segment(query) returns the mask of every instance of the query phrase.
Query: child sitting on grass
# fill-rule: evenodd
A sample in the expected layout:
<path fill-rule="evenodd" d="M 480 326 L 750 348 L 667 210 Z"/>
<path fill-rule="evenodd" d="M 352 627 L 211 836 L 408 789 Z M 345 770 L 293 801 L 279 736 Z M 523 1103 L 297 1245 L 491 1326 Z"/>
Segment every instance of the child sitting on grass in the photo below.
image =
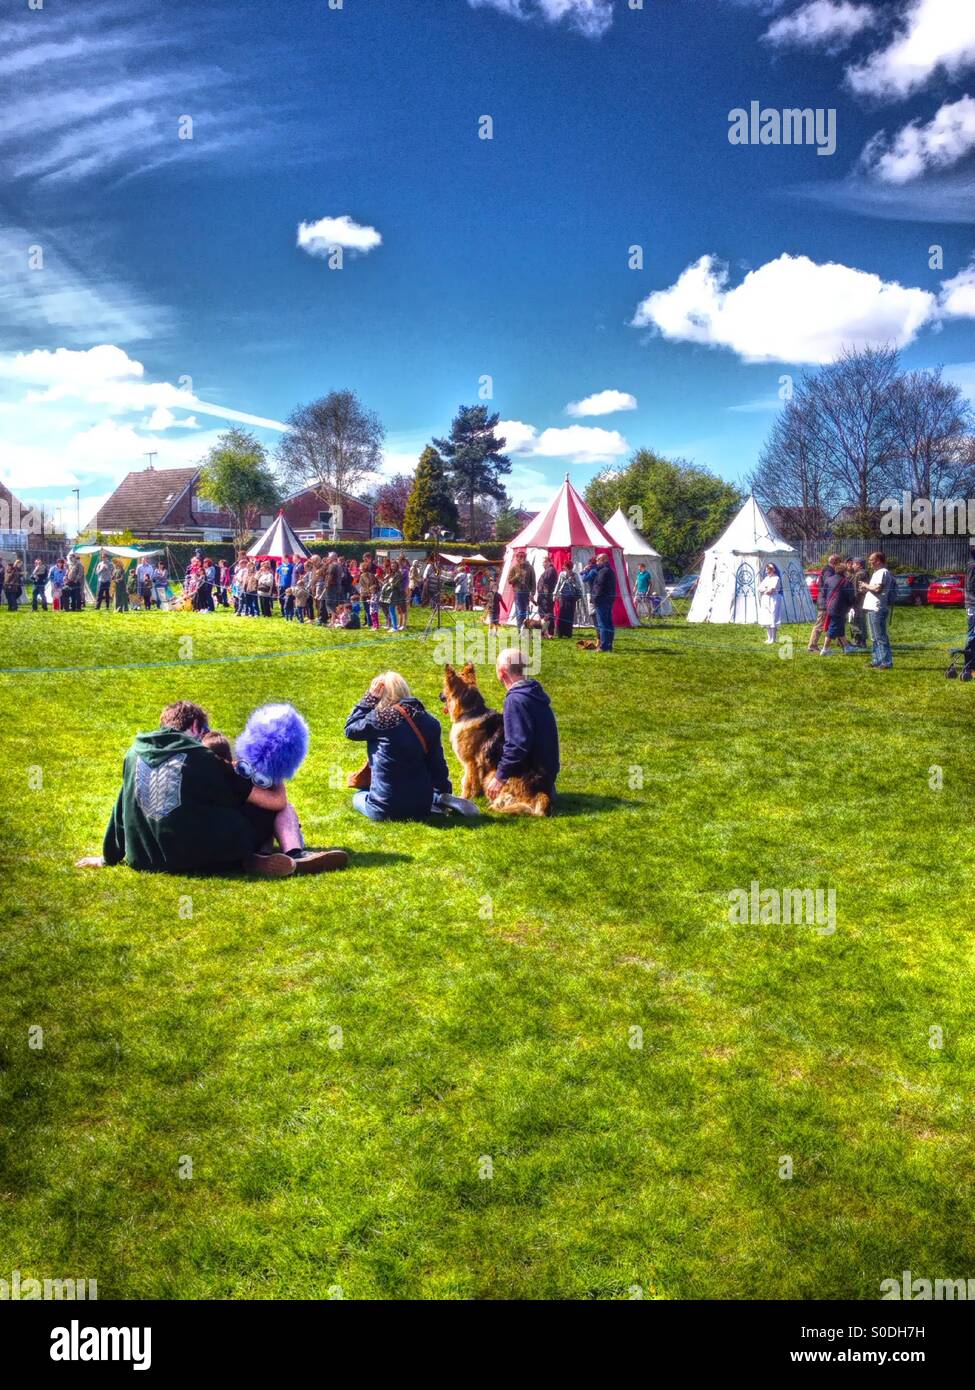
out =
<path fill-rule="evenodd" d="M 305 849 L 300 823 L 292 803 L 288 800 L 284 808 L 274 814 L 274 836 L 281 851 L 295 861 L 296 872 L 314 872 L 312 865 L 318 866 L 319 853 Z M 230 741 L 221 731 L 212 730 L 203 735 L 201 741 L 217 758 L 249 776 L 250 768 L 235 761 Z M 266 854 L 273 852 L 273 844 L 269 842 L 258 852 Z"/>

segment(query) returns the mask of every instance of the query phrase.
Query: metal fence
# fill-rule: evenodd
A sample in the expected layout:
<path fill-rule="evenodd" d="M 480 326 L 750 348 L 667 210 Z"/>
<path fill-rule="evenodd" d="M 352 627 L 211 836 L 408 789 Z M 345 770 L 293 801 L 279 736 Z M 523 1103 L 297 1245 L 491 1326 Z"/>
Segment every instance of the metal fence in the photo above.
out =
<path fill-rule="evenodd" d="M 882 551 L 888 558 L 899 561 L 909 568 L 924 572 L 945 571 L 964 571 L 969 561 L 969 546 L 975 543 L 975 537 L 957 536 L 910 537 L 885 536 L 869 538 L 848 538 L 822 537 L 795 543 L 801 551 L 804 568 L 812 568 L 832 552 L 851 558 L 865 558 L 874 551 Z"/>

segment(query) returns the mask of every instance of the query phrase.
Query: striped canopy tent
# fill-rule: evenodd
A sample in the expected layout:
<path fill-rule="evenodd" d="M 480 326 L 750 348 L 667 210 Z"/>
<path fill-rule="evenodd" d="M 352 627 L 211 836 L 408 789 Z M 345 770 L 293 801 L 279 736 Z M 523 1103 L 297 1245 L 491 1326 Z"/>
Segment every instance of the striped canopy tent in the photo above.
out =
<path fill-rule="evenodd" d="M 249 557 L 262 560 L 266 559 L 279 560 L 287 556 L 297 556 L 308 559 L 310 553 L 298 538 L 285 518 L 283 508 L 267 530 L 247 551 Z"/>
<path fill-rule="evenodd" d="M 538 578 L 546 558 L 550 555 L 559 573 L 569 564 L 580 572 L 595 554 L 608 553 L 617 581 L 617 593 L 613 616 L 616 627 L 639 626 L 622 547 L 613 538 L 579 493 L 574 489 L 567 476 L 556 497 L 507 546 L 499 584 L 503 620 L 510 623 L 515 621 L 512 589 L 508 578 L 516 553 L 523 549 Z M 592 619 L 585 599 L 576 606 L 576 626 L 592 626 Z"/>
<path fill-rule="evenodd" d="M 670 616 L 675 610 L 667 594 L 661 556 L 627 517 L 622 508 L 618 508 L 605 524 L 607 531 L 623 549 L 632 585 L 635 589 L 637 575 L 641 564 L 645 565 L 651 576 L 651 588 L 660 598 L 658 613 L 662 616 Z"/>
<path fill-rule="evenodd" d="M 129 570 L 132 564 L 144 558 L 157 556 L 164 553 L 162 549 L 142 550 L 136 547 L 93 543 L 74 545 L 71 553 L 81 557 L 85 568 L 85 588 L 88 599 L 92 602 L 96 602 L 98 583 L 96 568 L 103 551 L 113 559 L 119 561 L 127 579 Z M 49 601 L 54 597 L 50 594 Z"/>

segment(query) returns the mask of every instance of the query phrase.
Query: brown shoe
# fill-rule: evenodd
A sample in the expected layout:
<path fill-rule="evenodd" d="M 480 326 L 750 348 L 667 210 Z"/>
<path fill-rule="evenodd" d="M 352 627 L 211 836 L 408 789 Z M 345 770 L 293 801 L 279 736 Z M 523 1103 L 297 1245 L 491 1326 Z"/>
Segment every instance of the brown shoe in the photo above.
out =
<path fill-rule="evenodd" d="M 314 850 L 303 849 L 287 857 L 292 858 L 297 874 L 313 874 L 346 868 L 349 856 L 346 851 L 340 849 Z"/>
<path fill-rule="evenodd" d="M 282 878 L 290 876 L 295 872 L 296 866 L 295 862 L 289 855 L 278 852 L 264 854 L 253 854 L 244 860 L 244 870 L 248 873 L 275 878 Z"/>

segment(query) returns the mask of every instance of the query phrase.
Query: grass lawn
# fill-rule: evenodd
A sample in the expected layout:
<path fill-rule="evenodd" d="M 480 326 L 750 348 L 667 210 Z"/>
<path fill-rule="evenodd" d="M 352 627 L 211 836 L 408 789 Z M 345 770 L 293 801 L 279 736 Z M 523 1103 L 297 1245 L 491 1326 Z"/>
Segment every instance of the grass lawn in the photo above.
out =
<path fill-rule="evenodd" d="M 433 641 L 201 615 L 0 614 L 0 685 L 8 711 L 2 774 L 4 878 L 0 951 L 0 1277 L 97 1277 L 99 1297 L 165 1298 L 375 1298 L 628 1298 L 637 1284 L 648 1298 L 877 1298 L 882 1278 L 975 1276 L 972 791 L 974 685 L 942 679 L 946 650 L 964 630 L 963 612 L 899 609 L 892 624 L 896 669 L 874 674 L 863 657 L 810 658 L 801 631 L 792 660 L 763 645 L 761 631 L 671 623 L 620 636 L 612 658 L 546 643 L 540 672 L 560 718 L 564 770 L 556 819 L 374 826 L 351 811 L 343 780 L 363 753 L 342 735 L 345 715 L 375 673 L 395 665 L 432 710 L 441 684 Z M 178 696 L 205 704 L 215 726 L 235 734 L 257 702 L 292 699 L 312 724 L 312 750 L 292 789 L 310 843 L 345 845 L 354 857 L 346 873 L 280 882 L 75 870 L 73 860 L 99 848 L 130 738 Z M 729 924 L 729 892 L 764 887 L 836 890 L 836 927 Z M 485 669 L 483 683 L 497 706 L 501 692 Z"/>

